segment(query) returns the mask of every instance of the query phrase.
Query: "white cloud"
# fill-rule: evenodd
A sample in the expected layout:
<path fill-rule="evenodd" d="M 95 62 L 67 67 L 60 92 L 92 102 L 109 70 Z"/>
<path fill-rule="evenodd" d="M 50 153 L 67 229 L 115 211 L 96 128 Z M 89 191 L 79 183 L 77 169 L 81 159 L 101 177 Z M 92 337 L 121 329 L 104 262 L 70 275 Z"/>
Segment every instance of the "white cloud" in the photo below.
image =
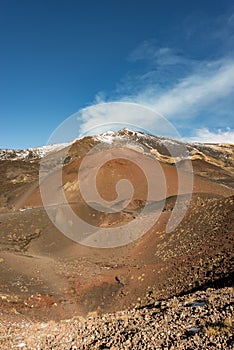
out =
<path fill-rule="evenodd" d="M 234 61 L 222 61 L 218 62 L 214 62 L 206 63 L 205 67 L 201 71 L 190 75 L 180 81 L 172 88 L 161 93 L 149 85 L 146 90 L 138 93 L 135 97 L 136 101 L 151 107 L 169 119 L 189 119 L 197 113 L 205 108 L 208 108 L 217 102 L 221 99 L 224 99 L 234 93 Z"/>
<path fill-rule="evenodd" d="M 82 110 L 77 116 L 80 127 L 80 136 L 83 136 L 87 134 L 94 134 L 96 135 L 103 132 L 111 130 L 118 130 L 128 126 L 129 129 L 140 130 L 159 135 L 163 135 L 174 138 L 179 138 L 179 135 L 171 123 L 153 110 L 138 104 L 133 103 L 117 102 L 119 103 L 112 102 L 114 103 L 103 103 L 92 106 Z"/>
<path fill-rule="evenodd" d="M 234 107 L 234 60 L 233 55 L 224 57 L 218 60 L 195 60 L 183 54 L 178 50 L 174 50 L 168 47 L 156 48 L 153 42 L 145 41 L 134 50 L 130 56 L 131 61 L 145 60 L 150 62 L 146 72 L 138 74 L 136 78 L 133 77 L 131 86 L 131 79 L 127 75 L 126 88 L 126 92 L 124 95 L 124 82 L 122 89 L 118 89 L 122 94 L 122 100 L 132 101 L 143 104 L 152 108 L 172 121 L 195 119 L 197 115 L 202 113 L 208 119 L 208 114 L 214 113 L 221 115 L 227 115 L 229 120 Z"/>
<path fill-rule="evenodd" d="M 193 142 L 212 143 L 229 143 L 234 144 L 234 129 L 219 130 L 215 132 L 213 132 L 206 128 L 201 128 L 203 129 L 199 129 L 195 130 L 195 134 L 191 137 L 186 139 L 188 140 L 187 141 Z"/>
<path fill-rule="evenodd" d="M 133 62 L 140 60 L 148 61 L 146 68 L 143 72 L 128 73 L 121 83 L 117 85 L 116 96 L 108 96 L 101 92 L 96 95 L 94 103 L 117 102 L 127 102 L 139 104 L 150 108 L 178 127 L 184 134 L 184 130 L 197 129 L 195 138 L 204 142 L 224 142 L 226 137 L 227 142 L 232 142 L 233 131 L 229 129 L 225 130 L 227 126 L 233 127 L 234 93 L 234 57 L 231 56 L 217 60 L 203 61 L 194 60 L 168 47 L 157 48 L 150 42 L 144 41 L 128 58 Z M 150 114 L 145 117 L 137 112 L 131 113 L 125 104 L 120 106 L 114 105 L 107 111 L 106 106 L 81 111 L 79 123 L 81 135 L 91 129 L 93 130 L 102 124 L 101 131 L 111 130 L 111 126 L 134 124 L 155 134 L 162 135 L 160 124 L 154 114 Z M 224 131 L 219 131 L 215 133 L 208 131 L 212 128 L 223 128 Z"/>
<path fill-rule="evenodd" d="M 214 111 L 217 104 L 220 103 L 217 108 L 225 110 L 225 114 L 229 112 L 229 107 L 227 103 L 227 99 L 234 94 L 234 61 L 221 61 L 206 63 L 203 69 L 198 72 L 188 76 L 176 84 L 170 90 L 169 88 L 163 91 L 155 89 L 152 83 L 144 89 L 134 95 L 122 95 L 120 101 L 137 103 L 149 107 L 163 116 L 170 121 L 176 122 L 181 121 L 186 123 L 200 113 L 207 115 L 206 111 Z M 155 113 L 146 118 L 137 112 L 133 113 L 129 112 L 127 106 L 124 104 L 120 107 L 114 104 L 109 108 L 107 113 L 105 105 L 96 109 L 95 108 L 83 110 L 80 117 L 80 134 L 101 124 L 121 123 L 122 127 L 126 123 L 134 124 L 149 130 L 150 132 L 158 134 L 158 123 L 155 119 Z M 97 94 L 95 103 L 103 102 L 104 98 L 104 94 Z M 208 121 L 204 125 L 210 127 L 210 121 Z M 196 121 L 193 126 L 196 127 Z"/>

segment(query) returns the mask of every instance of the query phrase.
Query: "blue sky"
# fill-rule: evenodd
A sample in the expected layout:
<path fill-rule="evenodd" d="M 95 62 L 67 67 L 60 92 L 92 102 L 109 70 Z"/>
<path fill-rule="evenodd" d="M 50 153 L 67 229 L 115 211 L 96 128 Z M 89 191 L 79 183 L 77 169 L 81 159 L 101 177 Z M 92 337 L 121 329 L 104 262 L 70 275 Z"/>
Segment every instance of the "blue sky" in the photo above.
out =
<path fill-rule="evenodd" d="M 54 129 L 68 117 L 81 109 L 99 102 L 126 101 L 139 103 L 154 109 L 162 114 L 173 124 L 183 137 L 192 140 L 220 142 L 234 142 L 234 1 L 206 0 L 201 1 L 137 0 L 62 0 L 0 0 L 0 7 L 0 148 L 21 148 L 38 146 L 46 143 Z M 153 121 L 146 121 L 146 128 L 155 133 Z M 87 123 L 94 126 L 98 122 L 93 116 Z M 134 117 L 129 116 L 129 122 L 134 123 Z M 79 127 L 85 129 L 85 120 Z"/>

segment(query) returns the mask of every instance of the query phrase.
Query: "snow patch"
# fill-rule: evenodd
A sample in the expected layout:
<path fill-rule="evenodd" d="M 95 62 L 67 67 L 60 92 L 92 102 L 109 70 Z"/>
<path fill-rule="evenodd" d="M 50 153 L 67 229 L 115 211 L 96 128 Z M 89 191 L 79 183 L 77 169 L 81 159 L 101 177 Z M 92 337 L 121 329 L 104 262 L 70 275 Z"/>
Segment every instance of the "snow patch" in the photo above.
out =
<path fill-rule="evenodd" d="M 30 148 L 22 150 L 4 149 L 0 149 L 0 160 L 9 160 L 13 161 L 18 160 L 34 160 L 42 158 L 47 154 L 52 151 L 58 151 L 70 145 L 72 143 L 61 143 L 63 144 L 58 144 L 42 146 L 37 148 Z"/>

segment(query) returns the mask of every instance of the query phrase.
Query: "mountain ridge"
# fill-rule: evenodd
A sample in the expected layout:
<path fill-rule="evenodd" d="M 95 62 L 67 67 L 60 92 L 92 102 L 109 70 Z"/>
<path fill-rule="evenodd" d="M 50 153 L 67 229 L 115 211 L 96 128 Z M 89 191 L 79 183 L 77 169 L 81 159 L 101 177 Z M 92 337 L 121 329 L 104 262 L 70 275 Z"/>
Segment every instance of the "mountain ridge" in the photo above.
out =
<path fill-rule="evenodd" d="M 7 149 L 0 149 L 0 160 L 26 160 L 37 161 L 51 153 L 74 147 L 76 143 L 81 143 L 82 140 L 88 139 L 94 142 L 103 142 L 109 144 L 118 141 L 133 141 L 142 145 L 147 148 L 157 157 L 163 156 L 167 156 L 171 148 L 176 155 L 175 147 L 185 147 L 188 152 L 187 157 L 191 160 L 202 159 L 214 164 L 217 164 L 217 158 L 222 157 L 223 165 L 228 167 L 229 161 L 231 168 L 234 164 L 234 145 L 227 143 L 211 143 L 189 142 L 181 140 L 177 140 L 165 137 L 148 134 L 124 128 L 124 129 L 117 131 L 110 131 L 94 136 L 87 136 L 64 143 L 47 145 L 39 147 L 22 149 L 23 150 Z M 170 156 L 167 160 L 171 163 Z M 186 158 L 186 154 L 183 154 L 183 158 Z M 177 161 L 181 160 L 178 155 Z"/>

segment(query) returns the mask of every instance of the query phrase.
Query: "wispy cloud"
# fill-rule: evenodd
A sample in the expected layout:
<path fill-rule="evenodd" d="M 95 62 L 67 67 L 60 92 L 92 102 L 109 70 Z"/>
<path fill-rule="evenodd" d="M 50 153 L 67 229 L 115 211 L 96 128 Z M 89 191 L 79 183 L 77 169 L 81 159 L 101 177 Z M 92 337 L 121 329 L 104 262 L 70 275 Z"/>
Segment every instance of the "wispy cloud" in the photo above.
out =
<path fill-rule="evenodd" d="M 200 62 L 191 58 L 186 56 L 184 52 L 167 47 L 158 47 L 151 41 L 145 41 L 137 47 L 129 56 L 129 61 L 134 65 L 136 63 L 141 62 L 141 69 L 134 71 L 128 73 L 117 86 L 117 93 L 133 96 L 137 92 L 141 92 L 153 87 L 159 91 L 166 88 L 171 88 L 178 80 L 183 78 L 192 73 L 195 68 L 198 69 Z"/>
<path fill-rule="evenodd" d="M 115 100 L 138 103 L 149 107 L 162 115 L 167 119 L 176 125 L 182 125 L 182 127 L 194 129 L 215 127 L 215 121 L 221 116 L 225 116 L 222 120 L 225 124 L 217 125 L 217 128 L 233 127 L 234 93 L 234 59 L 223 59 L 216 61 L 207 61 L 195 63 L 194 61 L 187 59 L 183 59 L 189 67 L 190 73 L 182 77 L 181 74 L 172 77 L 170 84 L 166 84 L 162 86 L 158 83 L 157 74 L 154 69 L 142 75 L 138 76 L 138 84 L 133 80 L 129 79 L 122 84 L 127 84 L 126 89 L 119 90 L 117 99 L 112 97 L 108 98 L 102 93 L 97 94 L 95 103 L 108 102 Z M 82 130 L 87 129 L 98 123 L 109 123 L 113 122 L 113 112 L 108 115 L 95 114 L 83 117 Z M 167 57 L 167 64 L 161 63 L 157 65 L 172 65 L 175 70 L 182 61 L 169 49 L 161 50 Z M 157 126 L 153 118 L 141 121 L 141 125 L 154 133 L 158 133 Z M 116 122 L 124 123 L 124 118 L 126 118 L 126 114 L 122 109 L 119 114 L 114 114 Z M 139 124 L 139 118 L 129 114 L 125 120 L 133 124 Z M 141 50 L 137 50 L 137 59 L 141 58 L 143 47 Z M 156 56 L 160 55 L 157 50 Z M 169 59 L 170 53 L 173 57 Z M 199 115 L 199 123 L 197 119 Z"/>
<path fill-rule="evenodd" d="M 202 129 L 195 130 L 195 132 L 193 136 L 189 138 L 187 138 L 188 141 L 193 142 L 198 142 L 217 143 L 229 143 L 234 144 L 234 129 L 218 130 L 217 132 L 213 132 L 206 128 L 202 128 Z"/>
<path fill-rule="evenodd" d="M 234 60 L 221 60 L 217 62 L 206 62 L 203 67 L 196 72 L 191 74 L 177 82 L 173 87 L 168 89 L 166 88 L 160 91 L 151 84 L 143 91 L 138 92 L 135 96 L 131 96 L 136 102 L 144 104 L 151 107 L 171 120 L 176 119 L 191 119 L 196 114 L 203 111 L 213 105 L 221 100 L 225 103 L 225 99 L 229 96 L 234 94 Z M 231 109 L 234 106 L 230 106 Z"/>
<path fill-rule="evenodd" d="M 140 61 L 141 60 L 150 62 L 151 65 L 156 66 L 172 66 L 180 64 L 187 65 L 191 65 L 194 61 L 190 58 L 184 56 L 182 52 L 174 50 L 169 47 L 161 47 L 157 48 L 152 41 L 144 41 L 129 55 L 128 59 L 132 62 Z"/>
<path fill-rule="evenodd" d="M 138 103 L 151 108 L 162 115 L 172 123 L 182 135 L 192 135 L 189 139 L 205 142 L 233 142 L 234 112 L 234 53 L 233 49 L 234 37 L 234 14 L 232 12 L 209 21 L 205 17 L 199 21 L 193 18 L 184 23 L 187 34 L 189 29 L 189 38 L 185 39 L 184 48 L 176 49 L 172 46 L 159 46 L 155 40 L 144 41 L 129 54 L 128 61 L 132 64 L 132 68 L 121 81 L 117 83 L 115 91 L 110 94 L 98 93 L 94 102 L 105 102 L 118 101 Z M 91 116 L 83 118 L 82 130 L 101 122 L 112 123 L 113 114 L 105 116 Z M 142 120 L 141 125 L 154 134 L 158 132 L 154 118 Z M 192 50 L 186 50 L 186 40 L 192 41 L 195 47 L 200 47 L 204 55 L 194 55 Z M 139 124 L 139 117 L 128 116 L 127 121 L 133 124 Z M 115 121 L 123 123 L 125 117 L 122 110 Z M 202 22 L 201 28 L 196 27 Z M 203 33 L 205 28 L 208 33 Z"/>

